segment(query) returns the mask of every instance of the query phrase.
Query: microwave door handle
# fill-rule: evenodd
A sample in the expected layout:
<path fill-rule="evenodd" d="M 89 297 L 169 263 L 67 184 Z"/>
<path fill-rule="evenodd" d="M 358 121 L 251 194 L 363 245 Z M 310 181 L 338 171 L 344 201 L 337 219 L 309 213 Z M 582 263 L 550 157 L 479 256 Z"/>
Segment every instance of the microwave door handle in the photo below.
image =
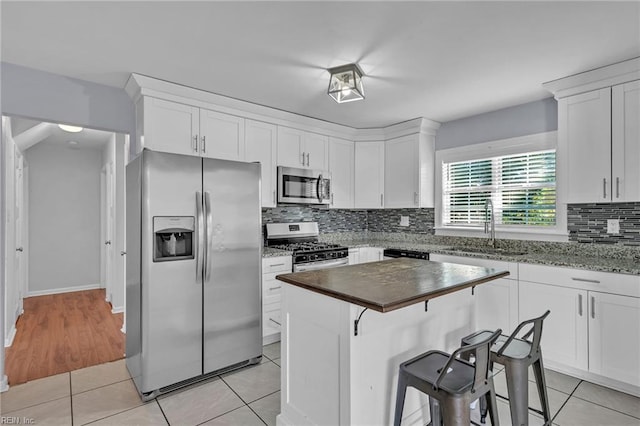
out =
<path fill-rule="evenodd" d="M 317 196 L 319 200 L 320 204 L 323 200 L 323 199 L 321 191 L 321 184 L 323 180 L 323 177 L 321 173 L 318 177 L 316 186 Z"/>
<path fill-rule="evenodd" d="M 202 195 L 200 192 L 196 192 L 196 212 L 197 228 L 196 259 L 196 279 L 199 283 L 202 278 L 203 267 L 202 264 L 203 257 L 204 231 L 204 220 L 202 208 Z"/>

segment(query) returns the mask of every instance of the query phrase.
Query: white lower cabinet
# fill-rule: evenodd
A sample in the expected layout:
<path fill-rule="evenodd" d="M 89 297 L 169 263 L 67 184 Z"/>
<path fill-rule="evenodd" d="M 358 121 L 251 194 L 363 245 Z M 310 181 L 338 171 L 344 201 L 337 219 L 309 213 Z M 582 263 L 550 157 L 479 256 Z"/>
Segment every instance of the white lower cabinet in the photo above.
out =
<path fill-rule="evenodd" d="M 349 265 L 352 265 L 360 263 L 360 249 L 358 248 L 349 248 L 348 253 L 348 257 Z"/>
<path fill-rule="evenodd" d="M 589 292 L 589 371 L 640 387 L 640 298 L 596 292 Z"/>
<path fill-rule="evenodd" d="M 431 254 L 429 260 L 441 262 L 455 263 L 492 268 L 499 270 L 508 270 L 511 274 L 507 277 L 494 280 L 483 284 L 477 285 L 474 289 L 475 326 L 477 330 L 491 330 L 502 329 L 504 334 L 510 334 L 518 324 L 518 283 L 517 264 L 507 262 L 478 258 Z"/>
<path fill-rule="evenodd" d="M 545 321 L 542 336 L 543 355 L 547 364 L 562 369 L 585 371 L 592 374 L 587 379 L 640 395 L 640 276 L 570 269 L 537 265 L 520 264 L 520 320 L 540 315 L 548 309 L 552 311 Z"/>
<path fill-rule="evenodd" d="M 263 258 L 262 263 L 262 313 L 263 335 L 263 344 L 269 344 L 280 340 L 281 312 L 281 282 L 274 277 L 280 274 L 292 272 L 292 260 L 291 256 L 280 256 L 278 257 Z"/>
<path fill-rule="evenodd" d="M 372 262 L 383 260 L 383 253 L 384 249 L 377 247 L 363 247 L 359 249 L 359 263 L 363 263 Z"/>
<path fill-rule="evenodd" d="M 588 370 L 587 344 L 587 324 L 586 291 L 550 285 L 520 281 L 520 321 L 540 316 L 547 310 L 551 311 L 550 315 L 545 319 L 543 326 L 542 341 L 543 359 L 550 361 L 572 366 L 579 369 Z"/>

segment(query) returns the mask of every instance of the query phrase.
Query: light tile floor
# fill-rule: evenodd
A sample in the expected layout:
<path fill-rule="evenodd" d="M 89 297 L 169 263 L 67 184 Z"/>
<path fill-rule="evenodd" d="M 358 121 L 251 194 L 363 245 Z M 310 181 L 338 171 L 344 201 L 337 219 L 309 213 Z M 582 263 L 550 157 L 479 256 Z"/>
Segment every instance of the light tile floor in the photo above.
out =
<path fill-rule="evenodd" d="M 33 419 L 34 425 L 147 425 L 274 426 L 280 409 L 280 343 L 264 346 L 264 360 L 258 365 L 222 375 L 171 393 L 145 403 L 141 402 L 122 360 L 45 378 L 12 387 L 9 391 L 0 395 L 0 420 L 5 423 L 19 419 L 23 425 L 26 419 Z M 640 399 L 546 369 L 547 386 L 554 426 L 640 426 Z M 498 398 L 498 408 L 501 425 L 511 425 L 508 401 Z M 505 372 L 501 371 L 495 375 L 497 394 L 506 396 Z M 530 382 L 530 407 L 540 409 L 535 383 Z M 530 410 L 530 426 L 543 425 L 542 416 Z M 472 420 L 479 424 L 479 409 L 472 411 Z"/>

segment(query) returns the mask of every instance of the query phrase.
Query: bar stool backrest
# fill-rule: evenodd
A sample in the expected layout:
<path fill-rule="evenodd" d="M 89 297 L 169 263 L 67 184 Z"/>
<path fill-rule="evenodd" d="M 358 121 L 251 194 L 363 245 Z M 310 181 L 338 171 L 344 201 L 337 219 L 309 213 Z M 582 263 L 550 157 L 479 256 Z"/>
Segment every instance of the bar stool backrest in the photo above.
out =
<path fill-rule="evenodd" d="M 544 319 L 550 314 L 550 310 L 547 310 L 544 314 L 539 317 L 531 319 L 521 322 L 497 352 L 497 356 L 502 356 L 503 353 L 508 346 L 517 336 L 524 327 L 529 324 L 532 324 L 531 329 L 525 334 L 520 339 L 528 341 L 532 344 L 530 350 L 528 357 L 530 358 L 539 352 L 543 323 Z"/>

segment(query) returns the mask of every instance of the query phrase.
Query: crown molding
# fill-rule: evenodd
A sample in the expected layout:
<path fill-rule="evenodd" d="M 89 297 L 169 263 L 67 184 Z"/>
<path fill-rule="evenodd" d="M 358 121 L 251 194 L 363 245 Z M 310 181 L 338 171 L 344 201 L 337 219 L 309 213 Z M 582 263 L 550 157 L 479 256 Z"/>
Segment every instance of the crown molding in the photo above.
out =
<path fill-rule="evenodd" d="M 125 86 L 125 91 L 135 103 L 143 96 L 149 96 L 208 109 L 212 109 L 220 112 L 256 120 L 349 140 L 358 141 L 378 141 L 391 139 L 411 134 L 422 133 L 434 136 L 441 123 L 425 118 L 417 118 L 385 127 L 377 128 L 358 129 L 305 116 L 216 94 L 139 74 L 132 73 Z"/>
<path fill-rule="evenodd" d="M 640 80 L 640 58 L 634 58 L 628 60 L 577 74 L 548 82 L 542 84 L 542 86 L 553 94 L 556 100 L 566 97 L 619 84 L 625 83 L 636 80 Z"/>

